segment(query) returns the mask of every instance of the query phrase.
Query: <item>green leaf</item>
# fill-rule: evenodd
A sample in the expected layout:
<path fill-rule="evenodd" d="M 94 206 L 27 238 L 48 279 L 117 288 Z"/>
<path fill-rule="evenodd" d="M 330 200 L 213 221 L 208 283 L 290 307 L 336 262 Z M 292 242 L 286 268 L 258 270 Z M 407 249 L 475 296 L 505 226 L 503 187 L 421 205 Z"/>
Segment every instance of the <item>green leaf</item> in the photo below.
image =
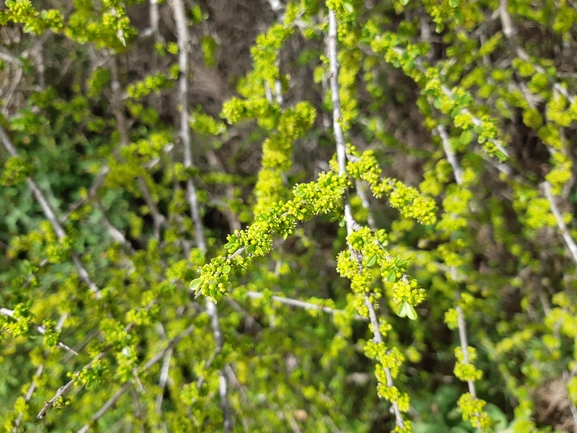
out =
<path fill-rule="evenodd" d="M 404 6 L 408 5 L 409 1 L 410 0 L 400 0 L 401 4 Z"/>
<path fill-rule="evenodd" d="M 472 138 L 472 132 L 470 129 L 462 132 L 462 133 L 459 140 L 461 144 L 465 145 L 470 143 Z"/>
<path fill-rule="evenodd" d="M 354 9 L 352 5 L 348 3 L 344 2 L 343 3 L 343 7 L 350 13 L 354 12 Z"/>
<path fill-rule="evenodd" d="M 254 253 L 256 249 L 256 246 L 251 244 L 251 245 L 248 246 L 246 250 L 247 253 L 250 254 Z"/>
<path fill-rule="evenodd" d="M 377 261 L 377 257 L 376 255 L 372 255 L 367 261 L 367 266 L 369 267 L 373 266 L 376 262 Z"/>
<path fill-rule="evenodd" d="M 404 317 L 408 314 L 407 313 L 406 305 L 409 305 L 405 302 L 407 301 L 402 301 L 398 306 L 396 312 L 396 314 L 400 317 Z"/>
<path fill-rule="evenodd" d="M 460 25 L 463 21 L 462 11 L 460 9 L 456 9 L 454 12 L 454 14 L 455 22 Z"/>
<path fill-rule="evenodd" d="M 405 267 L 408 262 L 408 260 L 400 258 L 397 258 L 395 261 L 395 266 L 400 268 Z"/>
<path fill-rule="evenodd" d="M 497 151 L 496 153 L 495 151 L 495 156 L 502 162 L 506 161 L 507 159 L 507 158 L 504 153 L 500 152 L 502 151 Z"/>
<path fill-rule="evenodd" d="M 407 303 L 405 303 L 406 305 L 407 311 L 407 315 L 410 320 L 416 320 L 418 316 L 414 308 L 414 307 Z"/>
<path fill-rule="evenodd" d="M 493 425 L 496 432 L 501 432 L 508 427 L 508 423 L 507 418 L 500 408 L 491 403 L 488 403 L 485 410 L 490 417 L 493 421 Z"/>
<path fill-rule="evenodd" d="M 237 236 L 233 235 L 229 235 L 228 238 L 228 242 L 224 245 L 225 249 L 229 250 L 236 249 L 238 240 Z"/>
<path fill-rule="evenodd" d="M 456 8 L 459 4 L 459 0 L 449 0 L 449 4 L 452 8 Z"/>
<path fill-rule="evenodd" d="M 418 316 L 414 308 L 408 302 L 404 301 L 402 301 L 397 308 L 396 313 L 399 317 L 407 317 L 411 320 L 416 320 Z"/>
<path fill-rule="evenodd" d="M 194 291 L 198 291 L 201 285 L 201 278 L 197 278 L 197 279 L 191 281 L 190 285 L 190 289 Z"/>
<path fill-rule="evenodd" d="M 391 283 L 394 283 L 396 280 L 396 272 L 394 270 L 390 270 L 387 276 L 387 281 Z"/>

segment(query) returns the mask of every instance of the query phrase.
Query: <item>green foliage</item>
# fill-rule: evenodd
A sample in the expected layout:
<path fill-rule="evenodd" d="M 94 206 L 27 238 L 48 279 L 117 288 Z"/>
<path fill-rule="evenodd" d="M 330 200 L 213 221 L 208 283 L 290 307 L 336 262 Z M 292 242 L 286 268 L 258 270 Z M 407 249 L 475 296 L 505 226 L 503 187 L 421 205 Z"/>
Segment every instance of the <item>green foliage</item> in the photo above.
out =
<path fill-rule="evenodd" d="M 0 419 L 6 431 L 241 431 L 530 433 L 574 428 L 577 399 L 576 229 L 574 225 L 577 98 L 574 94 L 576 7 L 570 2 L 439 0 L 375 2 L 356 0 L 306 0 L 282 2 L 274 14 L 255 9 L 247 20 L 243 2 L 154 2 L 107 0 L 40 3 L 28 0 L 7 0 L 0 12 L 0 60 Z M 180 73 L 186 53 L 190 74 Z"/>

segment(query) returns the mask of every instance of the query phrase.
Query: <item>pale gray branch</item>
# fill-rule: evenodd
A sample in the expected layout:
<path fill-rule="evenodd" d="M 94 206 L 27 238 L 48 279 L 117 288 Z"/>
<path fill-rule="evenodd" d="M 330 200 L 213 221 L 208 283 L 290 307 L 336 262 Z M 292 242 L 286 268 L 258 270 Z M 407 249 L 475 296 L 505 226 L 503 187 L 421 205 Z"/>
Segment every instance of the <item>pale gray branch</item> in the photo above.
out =
<path fill-rule="evenodd" d="M 573 261 L 577 264 L 577 246 L 568 229 L 566 225 L 563 217 L 557 205 L 554 197 L 551 190 L 551 186 L 549 182 L 545 181 L 542 185 L 543 190 L 545 196 L 549 202 L 552 212 L 555 217 L 557 225 L 565 243 L 569 251 L 571 257 Z"/>
<path fill-rule="evenodd" d="M 172 0 L 179 52 L 179 86 L 180 110 L 180 137 L 184 150 L 184 168 L 193 168 L 191 137 L 188 120 L 189 103 L 188 99 L 189 59 L 188 55 L 189 43 L 189 35 L 186 21 L 185 8 L 182 0 Z M 187 197 L 196 234 L 197 247 L 206 255 L 208 251 L 200 210 L 200 206 L 195 185 L 191 177 L 186 181 L 187 189 Z M 224 433 L 232 432 L 233 424 L 228 401 L 228 384 L 224 373 L 219 371 L 219 393 L 224 422 L 223 423 Z M 214 304 L 206 299 L 206 309 L 211 321 L 211 327 L 216 346 L 216 355 L 222 351 L 223 339 L 217 308 Z"/>
<path fill-rule="evenodd" d="M 342 310 L 335 309 L 299 300 L 273 295 L 270 299 L 275 302 L 278 302 L 283 304 L 301 308 L 322 311 L 332 315 L 343 312 Z M 264 297 L 264 295 L 258 292 L 250 291 L 247 292 L 247 296 L 254 299 L 260 299 Z M 356 320 L 367 321 L 366 318 L 359 315 L 355 315 L 354 317 Z"/>
<path fill-rule="evenodd" d="M 119 399 L 131 386 L 132 382 L 128 381 L 107 401 L 104 404 L 96 414 L 92 418 L 91 423 L 87 424 L 78 431 L 78 433 L 86 433 L 89 429 L 91 424 L 99 420 L 108 410 L 114 406 Z M 155 364 L 165 357 L 165 354 L 169 351 L 173 350 L 176 345 L 184 338 L 194 331 L 194 325 L 192 324 L 170 342 L 165 349 L 159 352 L 142 367 L 145 371 L 151 368 Z"/>
<path fill-rule="evenodd" d="M 328 51 L 330 63 L 330 85 L 333 107 L 333 125 L 337 151 L 337 156 L 339 171 L 339 175 L 346 175 L 346 146 L 342 129 L 340 123 L 342 119 L 340 105 L 340 100 L 338 78 L 338 61 L 337 38 L 338 32 L 336 15 L 334 11 L 329 9 Z M 347 235 L 350 235 L 355 229 L 356 224 L 352 214 L 348 192 L 345 190 L 344 199 L 345 222 L 347 229 Z M 378 342 L 383 342 L 374 308 L 367 295 L 365 299 L 365 304 L 368 309 L 371 322 L 373 326 L 374 340 Z M 405 423 L 400 412 L 399 406 L 396 402 L 392 402 L 392 406 L 397 426 L 401 428 L 405 428 Z M 385 374 L 387 379 L 387 386 L 393 386 L 393 381 L 391 372 L 389 368 L 384 367 Z"/>

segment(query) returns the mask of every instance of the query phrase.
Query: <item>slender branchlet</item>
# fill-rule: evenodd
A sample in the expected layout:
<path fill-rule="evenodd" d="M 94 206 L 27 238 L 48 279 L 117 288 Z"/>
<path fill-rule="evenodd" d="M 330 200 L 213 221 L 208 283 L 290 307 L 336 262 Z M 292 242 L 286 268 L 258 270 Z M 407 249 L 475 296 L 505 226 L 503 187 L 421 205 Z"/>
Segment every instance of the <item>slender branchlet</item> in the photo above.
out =
<path fill-rule="evenodd" d="M 133 382 L 129 381 L 124 383 L 122 387 L 108 400 L 104 403 L 100 409 L 93 415 L 91 423 L 85 425 L 76 433 L 85 433 L 89 430 L 91 425 L 99 420 L 107 411 L 111 409 L 125 392 L 133 386 Z M 192 333 L 195 327 L 191 325 L 170 341 L 166 348 L 155 355 L 148 361 L 144 365 L 141 369 L 143 371 L 147 371 L 154 365 L 164 358 L 169 351 L 172 352 L 179 342 L 184 338 Z"/>
<path fill-rule="evenodd" d="M 180 137 L 184 151 L 184 167 L 188 169 L 193 168 L 193 160 L 190 129 L 188 119 L 189 104 L 188 100 L 189 58 L 188 54 L 189 46 L 189 37 L 184 8 L 183 0 L 172 0 L 172 4 L 175 18 L 179 51 L 179 83 L 180 109 Z M 197 192 L 192 177 L 188 176 L 186 184 L 187 188 L 187 197 L 196 234 L 197 247 L 206 255 L 208 251 Z M 232 431 L 233 423 L 228 401 L 228 384 L 224 371 L 219 371 L 219 392 L 224 422 L 223 426 L 226 433 Z M 211 326 L 217 353 L 222 351 L 224 340 L 220 325 L 217 307 L 214 303 L 207 299 L 206 308 L 211 320 Z"/>
<path fill-rule="evenodd" d="M 543 192 L 550 205 L 552 212 L 554 216 L 561 235 L 567 247 L 570 256 L 573 261 L 577 264 L 577 245 L 575 242 L 568 229 L 564 219 L 557 205 L 555 198 L 552 193 L 551 185 L 548 181 L 544 181 L 542 185 Z"/>
<path fill-rule="evenodd" d="M 270 298 L 272 301 L 295 307 L 307 309 L 312 310 L 316 310 L 325 312 L 325 313 L 333 315 L 343 311 L 339 310 L 295 299 L 273 295 Z M 251 291 L 249 291 L 246 293 L 249 298 L 260 299 L 264 297 L 262 293 Z M 365 317 L 359 315 L 355 315 L 354 318 L 363 321 L 368 321 Z"/>
<path fill-rule="evenodd" d="M 28 403 L 30 402 L 38 384 L 38 381 L 45 369 L 45 365 L 43 364 L 37 368 L 31 383 L 30 384 L 25 396 L 25 402 Z M 20 412 L 15 420 L 13 424 L 12 433 L 17 433 L 24 416 L 24 412 Z M 63 327 L 65 322 L 68 315 L 63 313 L 55 327 L 55 329 L 58 333 Z M 68 351 L 71 355 L 76 356 L 78 353 L 64 344 L 58 341 L 58 347 L 61 347 Z M 45 330 L 43 326 L 41 330 L 36 327 L 40 333 L 44 334 Z M 0 309 L 0 313 L 3 314 L 5 313 L 1 311 L 6 309 Z M 45 351 L 45 357 L 48 353 Z"/>
<path fill-rule="evenodd" d="M 437 130 L 441 139 L 444 151 L 453 171 L 456 182 L 459 186 L 463 186 L 463 171 L 459 162 L 450 144 L 448 134 L 444 126 L 439 123 Z M 469 348 L 465 318 L 461 306 L 457 305 L 455 309 L 457 313 L 457 322 L 459 339 L 462 353 L 462 363 L 466 365 L 471 363 L 469 356 Z M 469 392 L 474 399 L 477 399 L 477 394 L 475 384 L 472 379 L 467 379 L 467 381 Z M 456 282 L 457 280 L 457 270 L 455 266 L 451 266 L 449 274 L 451 275 L 451 279 Z M 457 290 L 457 298 L 460 298 L 460 294 Z M 477 414 L 478 418 L 481 414 Z"/>
<path fill-rule="evenodd" d="M 116 121 L 117 130 L 120 136 L 122 148 L 130 144 L 129 126 L 124 111 L 124 107 L 122 103 L 121 83 L 119 79 L 117 59 L 113 54 L 110 59 L 111 71 L 111 75 L 112 103 Z M 159 239 L 161 226 L 165 223 L 166 218 L 160 212 L 145 179 L 141 176 L 137 176 L 137 182 L 142 195 L 154 220 L 154 228 L 155 237 Z"/>
<path fill-rule="evenodd" d="M 331 8 L 328 12 L 329 16 L 328 51 L 330 64 L 330 85 L 333 108 L 333 130 L 336 143 L 337 156 L 339 175 L 346 176 L 347 152 L 343 131 L 340 123 L 342 119 L 341 111 L 338 76 L 339 69 L 338 62 L 338 26 L 336 14 Z M 373 340 L 378 343 L 384 343 L 380 330 L 379 324 L 374 307 L 368 296 L 366 296 L 365 300 L 374 334 Z M 344 191 L 344 208 L 345 222 L 348 236 L 353 233 L 356 225 L 353 216 L 348 191 Z M 405 429 L 405 422 L 402 416 L 397 402 L 393 400 L 392 405 L 396 424 L 400 429 Z M 391 371 L 388 367 L 383 367 L 385 372 L 388 387 L 394 387 Z"/>

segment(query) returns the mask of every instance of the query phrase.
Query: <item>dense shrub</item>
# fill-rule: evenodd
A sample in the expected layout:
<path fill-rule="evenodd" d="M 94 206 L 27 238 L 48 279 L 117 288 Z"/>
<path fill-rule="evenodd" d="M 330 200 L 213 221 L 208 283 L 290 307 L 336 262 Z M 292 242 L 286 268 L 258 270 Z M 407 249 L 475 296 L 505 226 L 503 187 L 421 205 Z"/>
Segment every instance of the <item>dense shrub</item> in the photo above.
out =
<path fill-rule="evenodd" d="M 0 417 L 6 431 L 297 432 L 574 432 L 577 428 L 577 338 L 575 194 L 575 158 L 577 7 L 572 1 L 482 0 L 399 1 L 349 0 L 200 0 L 125 0 L 7 0 L 0 10 Z"/>

